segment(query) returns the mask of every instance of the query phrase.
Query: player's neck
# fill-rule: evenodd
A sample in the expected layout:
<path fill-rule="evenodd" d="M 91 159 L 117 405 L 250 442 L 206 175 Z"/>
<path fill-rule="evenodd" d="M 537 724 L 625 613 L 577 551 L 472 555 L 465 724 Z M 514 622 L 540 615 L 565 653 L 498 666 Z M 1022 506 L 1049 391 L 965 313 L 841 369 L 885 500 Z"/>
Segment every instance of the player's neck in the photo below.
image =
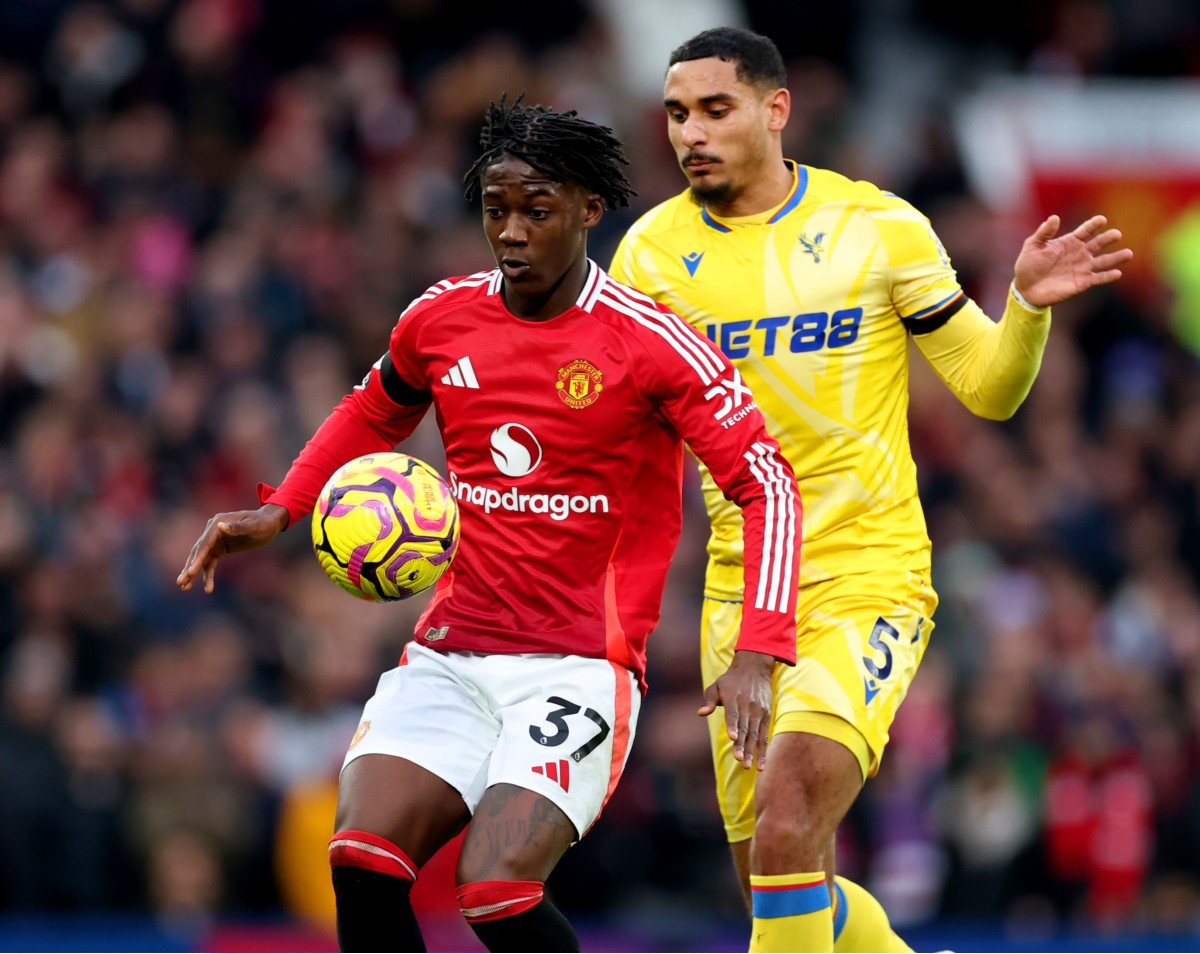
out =
<path fill-rule="evenodd" d="M 784 202 L 794 185 L 795 174 L 792 168 L 780 156 L 777 161 L 772 161 L 767 164 L 762 173 L 751 178 L 745 189 L 723 202 L 707 202 L 706 206 L 712 214 L 722 218 L 737 218 L 756 215 L 774 208 Z"/>
<path fill-rule="evenodd" d="M 506 279 L 502 287 L 502 298 L 510 313 L 520 319 L 533 322 L 547 321 L 561 315 L 575 305 L 587 280 L 591 266 L 585 255 L 570 266 L 551 287 L 539 294 L 526 294 Z"/>

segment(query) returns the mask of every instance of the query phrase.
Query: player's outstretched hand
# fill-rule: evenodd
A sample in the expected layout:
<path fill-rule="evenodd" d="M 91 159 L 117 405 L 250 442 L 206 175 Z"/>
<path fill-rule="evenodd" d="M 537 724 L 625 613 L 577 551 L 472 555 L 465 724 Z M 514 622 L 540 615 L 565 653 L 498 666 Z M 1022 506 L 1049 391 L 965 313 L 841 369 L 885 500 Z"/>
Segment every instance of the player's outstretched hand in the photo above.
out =
<path fill-rule="evenodd" d="M 720 706 L 724 706 L 727 732 L 734 743 L 734 754 L 746 770 L 756 765 L 760 771 L 765 767 L 766 751 L 770 736 L 773 693 L 772 680 L 775 664 L 775 657 L 752 651 L 743 650 L 735 652 L 733 661 L 724 674 L 705 690 L 703 701 L 697 715 L 708 716 Z"/>
<path fill-rule="evenodd" d="M 253 549 L 267 545 L 287 527 L 288 511 L 277 504 L 265 504 L 257 510 L 218 513 L 210 518 L 203 532 L 193 547 L 176 581 L 183 591 L 191 590 L 197 577 L 202 579 L 205 593 L 212 593 L 215 585 L 215 567 L 219 559 L 226 554 Z"/>
<path fill-rule="evenodd" d="M 1102 215 L 1093 216 L 1065 235 L 1058 236 L 1060 217 L 1052 214 L 1025 240 L 1014 267 L 1014 284 L 1020 295 L 1030 304 L 1040 308 L 1060 303 L 1087 289 L 1116 281 L 1122 277 L 1120 267 L 1132 258 L 1133 250 L 1120 246 L 1123 234 L 1116 228 L 1107 228 L 1107 218 Z"/>

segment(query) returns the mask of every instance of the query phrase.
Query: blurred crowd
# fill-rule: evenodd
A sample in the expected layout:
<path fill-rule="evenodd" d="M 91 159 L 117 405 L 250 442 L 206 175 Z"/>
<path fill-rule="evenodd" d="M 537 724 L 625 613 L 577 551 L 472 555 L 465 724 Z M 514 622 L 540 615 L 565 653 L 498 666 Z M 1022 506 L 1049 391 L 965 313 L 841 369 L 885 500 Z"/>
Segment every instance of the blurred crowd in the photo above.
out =
<path fill-rule="evenodd" d="M 359 604 L 323 579 L 302 523 L 267 550 L 221 563 L 214 595 L 179 593 L 173 579 L 211 513 L 254 506 L 257 481 L 275 482 L 324 415 L 382 352 L 399 311 L 434 281 L 491 266 L 477 215 L 461 197 L 485 104 L 507 91 L 612 125 L 628 144 L 636 207 L 606 216 L 589 249 L 603 266 L 636 214 L 681 188 L 656 95 L 669 49 L 704 26 L 737 22 L 773 35 L 788 59 L 795 104 L 785 154 L 876 182 L 910 199 L 932 218 L 969 293 L 997 316 L 1020 242 L 1033 225 L 987 207 L 972 190 L 946 119 L 953 97 L 989 74 L 1200 79 L 1200 14 L 1187 2 L 1022 2 L 983 22 L 940 0 L 799 5 L 750 0 L 672 5 L 664 0 L 530 0 L 515 6 L 412 0 L 31 0 L 0 4 L 0 912 L 151 912 L 172 930 L 196 931 L 227 912 L 288 915 L 328 927 L 331 901 L 324 853 L 341 757 L 379 673 L 394 664 L 423 604 Z M 881 897 L 899 926 L 976 917 L 1036 936 L 1069 927 L 1190 931 L 1200 926 L 1200 361 L 1171 323 L 1176 291 L 1153 270 L 1154 250 L 1139 248 L 1140 276 L 1058 307 L 1043 370 L 1026 406 L 1004 425 L 972 418 L 919 360 L 913 364 L 911 426 L 942 600 L 930 651 L 897 721 L 883 766 L 844 825 L 838 865 Z M 697 637 L 706 525 L 694 478 L 687 485 L 688 520 L 650 652 L 650 693 L 628 772 L 596 829 L 569 853 L 549 885 L 567 914 L 605 924 L 640 918 L 742 917 L 717 813 L 699 701 Z M 438 464 L 437 432 L 426 421 L 405 449 Z M 904 120 L 905 138 L 880 141 L 883 115 Z M 1194 272 L 1200 272 L 1199 239 L 1173 251 Z M 1100 209 L 1058 209 L 1069 226 Z"/>

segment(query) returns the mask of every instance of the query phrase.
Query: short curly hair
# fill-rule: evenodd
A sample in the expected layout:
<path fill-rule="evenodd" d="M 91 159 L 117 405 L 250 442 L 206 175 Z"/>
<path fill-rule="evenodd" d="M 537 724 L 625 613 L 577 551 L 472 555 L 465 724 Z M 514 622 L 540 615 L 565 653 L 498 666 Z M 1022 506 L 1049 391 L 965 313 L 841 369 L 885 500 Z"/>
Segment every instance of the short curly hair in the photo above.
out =
<path fill-rule="evenodd" d="M 746 29 L 725 26 L 705 30 L 686 41 L 674 50 L 669 57 L 668 68 L 678 63 L 713 57 L 735 64 L 737 78 L 748 85 L 764 89 L 773 89 L 785 86 L 787 79 L 786 69 L 777 46 L 770 38 Z"/>

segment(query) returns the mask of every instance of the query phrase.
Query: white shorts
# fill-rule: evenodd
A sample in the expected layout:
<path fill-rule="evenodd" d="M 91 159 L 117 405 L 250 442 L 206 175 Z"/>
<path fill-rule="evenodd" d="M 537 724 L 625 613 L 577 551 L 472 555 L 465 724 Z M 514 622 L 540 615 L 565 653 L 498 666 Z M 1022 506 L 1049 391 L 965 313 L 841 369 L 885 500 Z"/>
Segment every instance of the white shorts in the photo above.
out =
<path fill-rule="evenodd" d="M 410 642 L 399 666 L 382 674 L 342 765 L 364 754 L 399 756 L 426 768 L 459 791 L 472 814 L 488 787 L 504 782 L 537 792 L 557 805 L 575 826 L 578 839 L 593 825 L 621 777 L 634 735 L 642 695 L 630 670 L 603 659 L 537 654 L 517 655 L 437 652 Z"/>

